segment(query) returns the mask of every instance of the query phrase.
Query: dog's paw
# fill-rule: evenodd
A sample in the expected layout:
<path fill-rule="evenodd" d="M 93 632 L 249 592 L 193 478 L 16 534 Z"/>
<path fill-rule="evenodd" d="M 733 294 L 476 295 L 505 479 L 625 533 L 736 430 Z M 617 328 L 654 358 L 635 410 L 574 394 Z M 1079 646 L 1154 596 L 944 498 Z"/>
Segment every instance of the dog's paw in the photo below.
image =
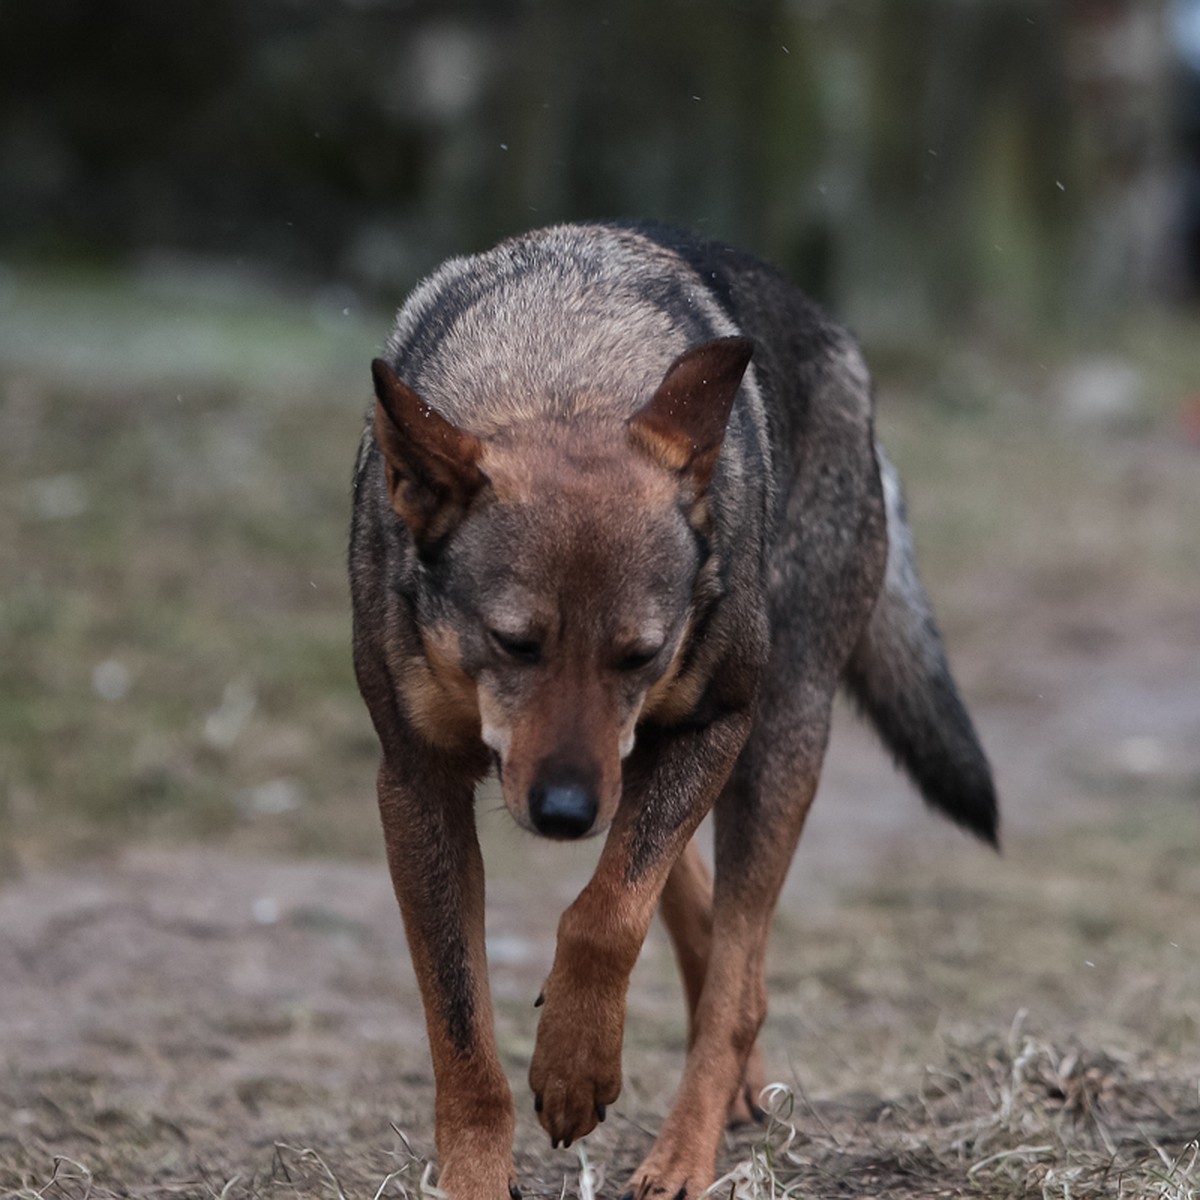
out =
<path fill-rule="evenodd" d="M 607 1116 L 607 1107 L 619 1096 L 621 1085 L 619 1053 L 615 1065 L 602 1065 L 605 1055 L 585 1051 L 577 1055 L 549 1057 L 552 1065 L 543 1065 L 536 1056 L 530 1072 L 530 1083 L 534 1093 L 534 1107 L 542 1126 L 550 1137 L 552 1146 L 565 1148 L 594 1129 Z"/>
<path fill-rule="evenodd" d="M 715 1107 L 708 1115 L 708 1120 L 679 1120 L 676 1111 L 668 1117 L 654 1146 L 630 1179 L 621 1200 L 696 1200 L 713 1182 L 717 1151 L 720 1139 L 720 1107 Z"/>
<path fill-rule="evenodd" d="M 733 1129 L 750 1124 L 764 1124 L 766 1114 L 758 1102 L 765 1083 L 765 1077 L 760 1052 L 756 1044 L 747 1062 L 743 1077 L 729 1104 L 726 1117 L 726 1128 Z"/>
<path fill-rule="evenodd" d="M 438 1128 L 438 1142 L 440 1165 L 437 1187 L 453 1200 L 521 1200 L 512 1152 L 513 1116 L 511 1106 L 496 1105 L 486 1119 L 455 1127 L 446 1122 Z"/>
<path fill-rule="evenodd" d="M 688 1200 L 689 1195 L 694 1197 L 699 1194 L 694 1190 L 690 1192 L 686 1181 L 672 1192 L 671 1185 L 661 1184 L 649 1179 L 634 1180 L 622 1195 L 621 1200 Z"/>
<path fill-rule="evenodd" d="M 471 1159 L 465 1155 L 455 1154 L 439 1173 L 437 1187 L 453 1200 L 522 1200 L 515 1173 L 511 1160 Z"/>
<path fill-rule="evenodd" d="M 660 1173 L 654 1170 L 648 1159 L 630 1180 L 620 1200 L 695 1200 L 708 1185 L 702 1180 L 696 1185 L 685 1175 L 681 1176 L 675 1172 Z"/>
<path fill-rule="evenodd" d="M 621 1041 L 623 1029 L 623 1011 L 597 1010 L 594 996 L 587 1015 L 574 1011 L 574 1005 L 548 997 L 539 1024 L 529 1078 L 537 1114 L 554 1147 L 568 1147 L 605 1119 L 607 1106 L 616 1100 L 621 1090 Z"/>

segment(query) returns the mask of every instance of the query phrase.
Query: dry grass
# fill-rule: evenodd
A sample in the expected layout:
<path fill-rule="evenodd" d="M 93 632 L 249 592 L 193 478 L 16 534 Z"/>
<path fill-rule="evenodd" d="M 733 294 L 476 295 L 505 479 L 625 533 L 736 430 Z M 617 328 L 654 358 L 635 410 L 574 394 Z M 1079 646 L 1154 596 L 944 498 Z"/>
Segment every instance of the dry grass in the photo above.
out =
<path fill-rule="evenodd" d="M 1080 1046 L 1058 1047 L 1022 1031 L 1023 1013 L 1007 1037 L 953 1049 L 945 1062 L 929 1069 L 920 1093 L 888 1101 L 811 1103 L 781 1084 L 767 1090 L 769 1129 L 743 1160 L 714 1185 L 713 1194 L 739 1200 L 885 1195 L 895 1200 L 983 1196 L 999 1198 L 1190 1200 L 1200 1194 L 1200 1092 L 1195 1079 L 1165 1077 L 1145 1064 L 1117 1060 L 1104 1050 Z"/>
<path fill-rule="evenodd" d="M 951 1200 L 980 1196 L 1006 1200 L 1195 1200 L 1200 1196 L 1200 1094 L 1196 1080 L 1162 1074 L 1153 1064 L 1118 1060 L 1100 1047 L 1056 1046 L 1024 1031 L 1022 1013 L 1006 1036 L 952 1048 L 942 1062 L 928 1068 L 919 1093 L 888 1100 L 863 1095 L 816 1102 L 779 1083 L 765 1091 L 767 1128 L 737 1142 L 737 1160 L 707 1193 L 718 1200 L 834 1200 L 839 1197 L 887 1197 L 891 1200 Z M 371 1162 L 339 1161 L 336 1167 L 315 1148 L 276 1142 L 267 1168 L 257 1174 L 209 1175 L 135 1188 L 105 1186 L 87 1165 L 64 1156 L 55 1158 L 41 1178 L 0 1176 L 0 1200 L 107 1200 L 123 1195 L 152 1200 L 189 1196 L 226 1200 L 283 1200 L 286 1196 L 359 1200 L 442 1198 L 430 1165 L 394 1126 L 396 1141 L 384 1171 Z M 589 1200 L 603 1194 L 606 1169 L 580 1144 L 577 1170 L 564 1176 L 547 1168 L 521 1178 L 526 1197 L 576 1196 Z M 619 1182 L 631 1162 L 607 1163 L 607 1173 Z"/>

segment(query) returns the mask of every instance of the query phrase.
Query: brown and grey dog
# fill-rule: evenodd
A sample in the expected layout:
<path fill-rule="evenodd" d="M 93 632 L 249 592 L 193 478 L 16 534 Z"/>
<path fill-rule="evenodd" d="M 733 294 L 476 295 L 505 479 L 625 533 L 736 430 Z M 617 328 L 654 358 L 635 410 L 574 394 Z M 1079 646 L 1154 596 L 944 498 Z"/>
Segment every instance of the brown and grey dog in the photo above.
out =
<path fill-rule="evenodd" d="M 771 268 L 744 254 L 657 226 L 582 225 L 551 228 L 445 264 L 413 292 L 374 371 L 375 400 L 357 464 L 350 561 L 356 674 L 383 748 L 377 790 L 391 871 L 421 989 L 434 1066 L 440 1183 L 456 1200 L 498 1200 L 517 1191 L 512 1157 L 513 1103 L 495 1045 L 484 944 L 484 880 L 473 809 L 476 785 L 495 765 L 506 805 L 520 826 L 553 839 L 608 833 L 593 878 L 562 916 L 529 1073 L 538 1118 L 556 1146 L 587 1135 L 619 1094 L 627 983 L 655 910 L 661 911 L 680 962 L 691 1022 L 686 1065 L 675 1104 L 627 1194 L 695 1198 L 711 1181 L 725 1120 L 753 1114 L 762 1076 L 755 1043 L 766 1008 L 764 957 L 773 908 L 818 782 L 836 687 L 845 683 L 930 805 L 993 844 L 998 820 L 990 771 L 950 674 L 929 602 L 917 577 L 896 476 L 874 440 L 870 380 L 855 342 Z M 690 839 L 710 809 L 715 821 L 715 882 Z"/>

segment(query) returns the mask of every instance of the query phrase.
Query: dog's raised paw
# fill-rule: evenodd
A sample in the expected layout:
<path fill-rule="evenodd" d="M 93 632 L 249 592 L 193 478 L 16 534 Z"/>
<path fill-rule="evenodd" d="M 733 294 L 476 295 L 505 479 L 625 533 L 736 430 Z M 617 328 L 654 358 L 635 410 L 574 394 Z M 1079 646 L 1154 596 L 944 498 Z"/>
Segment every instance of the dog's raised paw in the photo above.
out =
<path fill-rule="evenodd" d="M 588 1031 L 576 1017 L 572 1007 L 566 1007 L 551 993 L 544 1008 L 529 1074 L 529 1083 L 534 1095 L 534 1106 L 540 1123 L 555 1145 L 562 1143 L 568 1145 L 589 1133 L 607 1115 L 607 1106 L 618 1098 L 621 1086 L 620 1023 L 612 1020 Z"/>

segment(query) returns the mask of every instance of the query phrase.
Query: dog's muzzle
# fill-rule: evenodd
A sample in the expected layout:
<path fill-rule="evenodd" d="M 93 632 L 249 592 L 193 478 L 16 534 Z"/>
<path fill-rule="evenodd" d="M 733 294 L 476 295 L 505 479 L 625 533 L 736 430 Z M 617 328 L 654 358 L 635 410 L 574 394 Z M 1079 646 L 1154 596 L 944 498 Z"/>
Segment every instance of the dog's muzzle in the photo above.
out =
<path fill-rule="evenodd" d="M 535 830 L 543 836 L 559 839 L 576 839 L 584 836 L 593 828 L 598 812 L 598 799 L 595 788 L 582 781 L 559 778 L 553 781 L 540 780 L 534 783 L 529 792 L 529 815 Z"/>

